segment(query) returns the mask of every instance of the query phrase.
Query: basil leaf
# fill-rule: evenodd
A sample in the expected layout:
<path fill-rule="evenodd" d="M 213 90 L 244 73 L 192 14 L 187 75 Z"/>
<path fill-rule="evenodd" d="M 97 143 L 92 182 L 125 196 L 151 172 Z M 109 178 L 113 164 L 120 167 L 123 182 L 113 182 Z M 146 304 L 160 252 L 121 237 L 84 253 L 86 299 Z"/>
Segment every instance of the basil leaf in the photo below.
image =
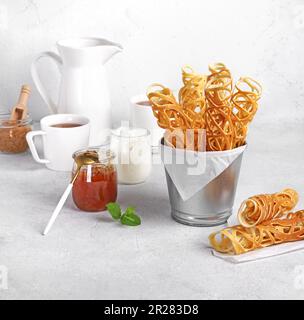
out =
<path fill-rule="evenodd" d="M 136 215 L 136 211 L 135 207 L 130 206 L 128 207 L 127 208 L 125 212 L 125 214 L 130 215 Z"/>
<path fill-rule="evenodd" d="M 135 208 L 131 207 L 129 207 L 125 210 L 127 211 L 122 215 L 120 220 L 123 225 L 134 226 L 142 225 L 141 224 L 141 219 L 136 213 Z"/>
<path fill-rule="evenodd" d="M 117 203 L 115 203 L 111 202 L 113 203 L 108 203 L 106 206 L 107 209 L 111 215 L 114 220 L 119 220 L 121 217 L 122 212 L 121 209 L 120 205 Z"/>

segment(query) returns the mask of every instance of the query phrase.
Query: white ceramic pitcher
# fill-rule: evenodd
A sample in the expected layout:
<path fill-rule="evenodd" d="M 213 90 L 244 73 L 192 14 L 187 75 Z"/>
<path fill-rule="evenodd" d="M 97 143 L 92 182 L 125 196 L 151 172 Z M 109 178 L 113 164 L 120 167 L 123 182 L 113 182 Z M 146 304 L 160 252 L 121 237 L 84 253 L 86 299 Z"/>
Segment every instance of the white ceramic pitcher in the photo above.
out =
<path fill-rule="evenodd" d="M 31 72 L 33 80 L 40 94 L 47 105 L 51 113 L 67 113 L 80 114 L 89 118 L 91 122 L 91 126 L 90 145 L 98 145 L 103 142 L 107 134 L 107 130 L 111 129 L 111 110 L 109 93 L 104 65 L 112 56 L 122 50 L 122 46 L 107 40 L 99 38 L 73 38 L 62 40 L 57 42 L 57 47 L 60 55 L 53 52 L 44 52 L 38 55 L 34 61 L 31 68 Z M 45 57 L 49 57 L 56 63 L 62 75 L 58 104 L 54 103 L 41 82 L 37 69 L 38 60 Z"/>

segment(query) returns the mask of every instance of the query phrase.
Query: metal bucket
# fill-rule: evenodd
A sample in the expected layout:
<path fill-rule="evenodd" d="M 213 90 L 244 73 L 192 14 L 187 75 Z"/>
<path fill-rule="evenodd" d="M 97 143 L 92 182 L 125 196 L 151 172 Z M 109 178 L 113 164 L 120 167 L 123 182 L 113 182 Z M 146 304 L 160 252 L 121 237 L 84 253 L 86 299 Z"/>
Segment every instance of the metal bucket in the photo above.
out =
<path fill-rule="evenodd" d="M 169 195 L 171 207 L 171 211 L 173 219 L 180 223 L 192 226 L 205 227 L 215 226 L 225 224 L 232 213 L 232 212 L 242 160 L 243 152 L 232 162 L 230 166 L 226 169 L 218 176 L 192 197 L 185 201 L 182 199 L 171 178 L 166 169 L 166 176 Z M 184 184 L 188 184 L 186 180 Z"/>

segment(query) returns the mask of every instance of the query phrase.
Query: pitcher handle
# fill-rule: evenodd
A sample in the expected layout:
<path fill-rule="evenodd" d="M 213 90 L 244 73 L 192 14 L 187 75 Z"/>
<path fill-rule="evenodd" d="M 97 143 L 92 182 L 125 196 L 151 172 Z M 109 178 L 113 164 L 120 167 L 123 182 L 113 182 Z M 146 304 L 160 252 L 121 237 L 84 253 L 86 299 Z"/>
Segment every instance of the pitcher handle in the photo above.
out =
<path fill-rule="evenodd" d="M 45 88 L 42 83 L 38 72 L 37 65 L 40 59 L 46 57 L 51 58 L 53 62 L 54 61 L 58 68 L 61 73 L 62 64 L 63 64 L 61 57 L 57 54 L 53 52 L 42 52 L 36 57 L 31 66 L 31 73 L 32 77 L 37 89 L 45 103 L 46 103 L 51 113 L 57 113 L 57 107 L 56 105 L 45 89 Z"/>

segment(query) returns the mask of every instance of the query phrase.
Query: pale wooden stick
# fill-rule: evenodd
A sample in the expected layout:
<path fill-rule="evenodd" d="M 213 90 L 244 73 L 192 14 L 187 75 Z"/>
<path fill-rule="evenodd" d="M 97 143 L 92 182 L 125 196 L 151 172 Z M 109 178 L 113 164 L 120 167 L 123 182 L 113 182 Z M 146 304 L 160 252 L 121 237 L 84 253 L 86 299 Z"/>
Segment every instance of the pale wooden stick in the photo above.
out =
<path fill-rule="evenodd" d="M 13 108 L 11 115 L 10 120 L 14 120 L 16 121 L 25 119 L 28 113 L 28 107 L 27 107 L 29 96 L 31 92 L 31 90 L 30 86 L 27 85 L 23 85 L 20 93 L 17 105 Z"/>

